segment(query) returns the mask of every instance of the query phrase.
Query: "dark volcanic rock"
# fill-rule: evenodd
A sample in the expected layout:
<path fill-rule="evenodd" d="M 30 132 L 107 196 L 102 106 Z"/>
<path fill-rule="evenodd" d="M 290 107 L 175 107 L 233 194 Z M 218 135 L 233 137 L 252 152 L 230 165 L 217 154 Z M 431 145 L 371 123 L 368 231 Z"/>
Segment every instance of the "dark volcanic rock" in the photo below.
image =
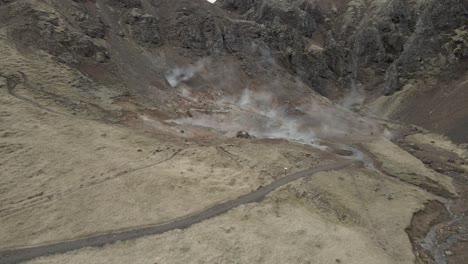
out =
<path fill-rule="evenodd" d="M 225 37 L 223 31 L 224 26 L 222 21 L 209 12 L 205 12 L 201 11 L 193 12 L 191 10 L 183 8 L 179 12 L 175 21 L 174 30 L 170 35 L 171 40 L 178 44 L 183 48 L 197 51 L 197 53 L 214 55 L 222 53 L 224 50 L 224 45 Z M 226 38 L 230 49 L 236 49 L 236 42 L 243 39 L 236 39 L 237 36 L 233 36 L 234 30 L 228 32 Z"/>
<path fill-rule="evenodd" d="M 172 1 L 109 0 L 102 3 L 109 5 L 98 7 L 95 1 L 74 0 L 68 9 L 73 9 L 73 22 L 53 14 L 38 15 L 42 10 L 23 15 L 32 18 L 29 25 L 18 29 L 18 33 L 31 43 L 37 37 L 37 46 L 64 60 L 79 61 L 80 57 L 91 58 L 95 56 L 99 62 L 103 57 L 96 54 L 105 54 L 104 42 L 94 39 L 105 39 L 109 32 L 122 37 L 129 36 L 145 48 L 156 49 L 164 45 L 180 49 L 182 56 L 214 56 L 233 55 L 243 59 L 243 67 L 248 75 L 255 79 L 257 64 L 255 47 L 262 47 L 269 61 L 275 61 L 292 75 L 296 76 L 321 94 L 332 97 L 339 96 L 358 84 L 368 91 L 389 95 L 399 90 L 410 80 L 439 74 L 456 68 L 465 61 L 468 55 L 466 31 L 468 27 L 467 2 L 460 0 L 428 0 L 424 2 L 400 0 L 384 1 L 353 1 L 346 5 L 324 0 L 311 1 L 305 0 L 282 1 L 278 0 L 219 0 L 214 6 L 201 1 L 176 0 Z M 55 7 L 65 6 L 70 0 L 56 1 Z M 104 14 L 107 8 L 111 9 L 111 14 Z M 0 0 L 4 4 L 10 1 Z M 36 23 L 39 29 L 33 29 Z"/>
<path fill-rule="evenodd" d="M 430 71 L 434 67 L 449 68 L 456 64 L 456 60 L 440 62 L 435 61 L 435 65 L 428 65 L 430 59 L 435 59 L 440 55 L 448 57 L 455 53 L 454 47 L 450 47 L 450 38 L 448 32 L 468 25 L 468 20 L 464 15 L 466 8 L 462 2 L 458 0 L 450 0 L 446 1 L 430 1 L 421 13 L 416 21 L 414 32 L 409 36 L 404 48 L 399 55 L 399 57 L 395 62 L 399 74 L 408 79 L 415 76 L 415 74 L 424 74 L 424 71 Z M 421 66 L 425 66 L 425 70 L 421 71 Z"/>
<path fill-rule="evenodd" d="M 379 89 L 384 95 L 390 95 L 401 88 L 407 80 L 426 74 L 432 74 L 432 68 L 439 70 L 454 68 L 467 54 L 466 41 L 450 39 L 450 32 L 468 26 L 466 1 L 456 0 L 443 1 L 431 0 L 423 4 L 415 4 L 404 0 L 384 1 L 380 3 L 368 3 L 374 7 L 368 10 L 367 4 L 359 1 L 345 8 L 326 8 L 326 1 L 317 1 L 313 3 L 309 1 L 292 0 L 287 3 L 280 1 L 260 1 L 220 0 L 220 6 L 241 16 L 242 19 L 250 20 L 266 25 L 266 35 L 264 40 L 279 57 L 280 62 L 293 73 L 300 76 L 322 94 L 327 94 L 326 83 L 334 83 L 334 86 L 340 86 L 340 78 L 351 78 L 365 85 L 369 79 L 381 80 L 382 85 L 365 87 L 370 90 Z M 307 53 L 308 38 L 322 43 L 323 52 L 311 54 Z M 445 57 L 444 61 L 437 61 L 439 55 Z M 346 87 L 350 81 L 341 84 Z M 332 19 L 338 15 L 340 19 Z M 326 43 L 334 42 L 331 46 Z M 331 34 L 327 33 L 332 28 Z"/>
<path fill-rule="evenodd" d="M 104 24 L 100 18 L 98 17 L 91 17 L 87 12 L 83 11 L 77 11 L 77 12 L 73 14 L 80 27 L 84 32 L 87 35 L 93 38 L 104 38 L 104 37 L 106 33 L 106 28 Z"/>
<path fill-rule="evenodd" d="M 142 7 L 142 4 L 140 0 L 120 0 L 114 1 L 116 0 L 111 0 L 111 2 L 118 2 L 122 7 L 129 8 L 138 8 Z"/>
<path fill-rule="evenodd" d="M 253 138 L 252 137 L 248 132 L 244 131 L 238 131 L 236 135 L 236 138 L 249 139 Z"/>
<path fill-rule="evenodd" d="M 222 6 L 224 8 L 228 10 L 238 12 L 242 14 L 246 12 L 251 9 L 254 5 L 255 2 L 259 2 L 261 1 L 249 0 L 220 0 L 222 1 L 218 1 Z"/>
<path fill-rule="evenodd" d="M 130 25 L 133 37 L 139 42 L 145 44 L 150 44 L 158 46 L 162 44 L 162 42 L 158 26 L 158 20 L 154 17 L 148 14 L 142 14 L 139 9 L 133 8 L 128 14 L 125 22 Z"/>
<path fill-rule="evenodd" d="M 108 54 L 106 48 L 100 45 L 96 44 L 90 36 L 79 31 L 74 30 L 63 20 L 53 13 L 31 9 L 25 10 L 29 15 L 28 19 L 24 20 L 22 24 L 18 25 L 9 32 L 13 39 L 17 39 L 23 46 L 39 48 L 46 51 L 55 56 L 59 61 L 70 64 L 75 64 L 79 62 L 81 58 L 88 58 L 96 56 L 99 54 Z M 98 33 L 96 37 L 100 35 Z"/>
<path fill-rule="evenodd" d="M 398 71 L 397 66 L 394 64 L 390 66 L 385 75 L 385 86 L 383 92 L 384 95 L 390 95 L 394 93 L 401 88 L 401 84 L 400 84 Z"/>

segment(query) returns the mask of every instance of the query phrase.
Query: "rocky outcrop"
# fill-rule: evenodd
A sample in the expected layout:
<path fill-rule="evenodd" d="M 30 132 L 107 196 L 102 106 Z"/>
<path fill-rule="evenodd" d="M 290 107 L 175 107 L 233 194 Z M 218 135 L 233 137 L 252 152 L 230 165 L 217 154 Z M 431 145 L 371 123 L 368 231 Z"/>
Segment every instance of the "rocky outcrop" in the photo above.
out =
<path fill-rule="evenodd" d="M 147 45 L 154 45 L 158 46 L 162 44 L 162 42 L 158 26 L 158 20 L 154 17 L 148 14 L 144 14 L 138 8 L 133 8 L 127 15 L 125 22 L 127 24 L 130 26 L 132 35 L 140 44 Z"/>
<path fill-rule="evenodd" d="M 222 24 L 210 13 L 199 15 L 189 12 L 185 12 L 183 11 L 181 16 L 175 20 L 175 32 L 170 36 L 174 40 L 179 40 L 182 47 L 184 48 L 196 50 L 204 50 L 208 52 L 208 54 L 216 54 L 222 52 L 224 44 L 223 39 Z"/>
<path fill-rule="evenodd" d="M 31 48 L 32 47 L 41 49 L 46 51 L 55 57 L 59 61 L 69 64 L 77 64 L 83 58 L 90 58 L 103 62 L 108 59 L 109 55 L 105 47 L 96 43 L 93 38 L 104 36 L 104 26 L 98 22 L 95 26 L 88 20 L 82 20 L 78 19 L 78 23 L 84 27 L 83 31 L 74 30 L 70 25 L 56 14 L 32 8 L 28 9 L 22 11 L 28 14 L 28 18 L 23 21 L 11 29 L 9 33 L 13 39 L 16 39 L 20 46 Z"/>
<path fill-rule="evenodd" d="M 236 138 L 246 139 L 250 139 L 253 138 L 248 132 L 244 131 L 238 131 L 236 134 Z"/>
<path fill-rule="evenodd" d="M 75 20 L 78 24 L 85 34 L 92 38 L 104 38 L 106 33 L 106 28 L 102 20 L 98 17 L 94 17 L 90 16 L 87 12 L 83 11 L 78 11 L 74 13 L 73 14 Z"/>
<path fill-rule="evenodd" d="M 339 3 L 322 0 L 313 1 L 305 0 L 282 1 L 278 0 L 219 0 L 215 6 L 202 0 L 154 1 L 133 0 L 99 1 L 99 9 L 96 1 L 73 0 L 74 4 L 66 9 L 72 11 L 73 21 L 52 13 L 37 11 L 23 16 L 30 17 L 29 25 L 17 28 L 20 43 L 32 43 L 36 38 L 38 46 L 64 61 L 75 62 L 83 58 L 103 57 L 106 53 L 106 46 L 112 46 L 109 31 L 122 38 L 127 37 L 146 49 L 158 49 L 166 45 L 179 50 L 183 56 L 218 56 L 231 55 L 240 59 L 247 74 L 256 79 L 254 70 L 258 64 L 256 47 L 262 47 L 269 60 L 277 62 L 292 75 L 298 77 L 321 94 L 334 98 L 345 93 L 357 85 L 373 93 L 391 95 L 413 79 L 435 76 L 458 66 L 466 61 L 468 51 L 466 38 L 468 27 L 467 2 L 460 0 L 439 1 L 435 0 L 383 0 L 376 1 L 350 0 Z M 55 4 L 57 9 L 71 1 L 62 1 Z M 112 14 L 103 14 L 109 9 Z"/>
<path fill-rule="evenodd" d="M 261 1 L 220 0 L 219 5 L 241 18 L 265 25 L 267 30 L 264 40 L 273 50 L 281 55 L 280 60 L 284 66 L 300 76 L 315 89 L 326 95 L 328 89 L 326 82 L 345 89 L 349 88 L 349 81 L 339 81 L 352 79 L 356 82 L 364 84 L 367 90 L 379 90 L 382 94 L 391 95 L 412 79 L 421 77 L 428 74 L 432 75 L 457 66 L 466 58 L 466 41 L 461 40 L 468 26 L 467 2 L 459 0 L 439 1 L 435 0 L 419 1 L 396 0 L 392 1 L 371 1 L 349 0 L 345 5 L 338 7 L 324 1 Z M 309 42 L 319 46 L 310 54 Z"/>
<path fill-rule="evenodd" d="M 139 0 L 118 0 L 116 1 L 110 1 L 111 3 L 113 2 L 117 2 L 114 4 L 117 4 L 122 7 L 127 8 L 138 8 L 142 7 L 142 2 Z"/>
<path fill-rule="evenodd" d="M 439 74 L 445 71 L 457 68 L 464 59 L 457 51 L 462 50 L 466 47 L 466 43 L 462 43 L 454 44 L 452 39 L 456 32 L 468 27 L 467 6 L 466 1 L 450 0 L 448 1 L 427 1 L 424 5 L 411 7 L 407 5 L 405 8 L 395 9 L 390 15 L 392 23 L 390 25 L 398 26 L 398 30 L 390 30 L 382 39 L 391 63 L 387 72 L 387 81 L 384 91 L 385 94 L 391 94 L 402 87 L 408 80 L 422 78 Z"/>
<path fill-rule="evenodd" d="M 244 14 L 252 8 L 255 4 L 256 3 L 261 2 L 257 0 L 247 0 L 243 1 L 237 0 L 222 0 L 217 2 L 219 3 L 217 4 L 221 4 L 222 7 L 227 10 L 237 12 L 241 14 Z"/>
<path fill-rule="evenodd" d="M 326 18 L 319 7 L 307 1 L 290 1 L 288 4 L 280 1 L 266 1 L 254 0 L 250 1 L 228 0 L 224 0 L 217 3 L 222 7 L 231 12 L 239 16 L 239 20 L 244 21 L 251 21 L 255 23 L 258 34 L 250 34 L 253 38 L 244 42 L 248 43 L 254 41 L 263 43 L 270 48 L 269 54 L 273 54 L 274 59 L 277 61 L 292 74 L 298 76 L 316 90 L 323 94 L 328 95 L 333 93 L 336 89 L 327 89 L 335 85 L 338 79 L 334 70 L 340 71 L 342 60 L 330 55 L 334 52 L 327 52 L 322 43 L 315 42 L 315 32 L 321 31 L 319 34 L 325 33 L 325 29 L 327 24 Z M 334 65 L 328 67 L 329 63 Z"/>

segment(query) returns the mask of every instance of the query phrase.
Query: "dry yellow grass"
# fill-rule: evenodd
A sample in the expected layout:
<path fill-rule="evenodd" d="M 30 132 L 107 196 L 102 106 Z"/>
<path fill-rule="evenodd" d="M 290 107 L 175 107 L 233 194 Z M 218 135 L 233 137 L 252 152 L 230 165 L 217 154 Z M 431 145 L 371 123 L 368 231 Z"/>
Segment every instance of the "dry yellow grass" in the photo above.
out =
<path fill-rule="evenodd" d="M 0 93 L 2 120 L 0 145 L 2 170 L 0 180 L 2 188 L 0 214 L 1 247 L 28 245 L 73 238 L 88 234 L 163 222 L 195 212 L 213 204 L 247 193 L 269 182 L 282 173 L 284 167 L 290 167 L 292 172 L 310 167 L 318 162 L 316 154 L 294 144 L 264 144 L 241 141 L 233 145 L 189 145 L 173 140 L 145 135 L 117 125 L 112 125 L 54 114 L 38 109 L 7 94 L 3 88 Z"/>
<path fill-rule="evenodd" d="M 99 249 L 85 249 L 62 255 L 46 257 L 28 263 L 202 263 L 357 263 L 361 264 L 388 263 L 414 263 L 414 257 L 409 240 L 404 230 L 409 223 L 414 211 L 420 208 L 426 197 L 423 192 L 377 173 L 370 173 L 361 169 L 353 169 L 340 172 L 320 173 L 309 179 L 305 179 L 287 186 L 270 195 L 268 199 L 259 204 L 250 204 L 239 207 L 222 216 L 202 222 L 186 230 L 179 230 L 127 242 L 122 242 Z M 390 201 L 389 194 L 394 197 Z"/>
<path fill-rule="evenodd" d="M 427 167 L 418 159 L 391 142 L 387 139 L 382 138 L 364 144 L 377 158 L 382 164 L 382 168 L 389 173 L 402 180 L 408 183 L 417 185 L 418 186 L 429 186 L 440 191 L 440 193 L 447 192 L 456 197 L 456 191 L 451 178 L 447 176 L 434 171 Z"/>

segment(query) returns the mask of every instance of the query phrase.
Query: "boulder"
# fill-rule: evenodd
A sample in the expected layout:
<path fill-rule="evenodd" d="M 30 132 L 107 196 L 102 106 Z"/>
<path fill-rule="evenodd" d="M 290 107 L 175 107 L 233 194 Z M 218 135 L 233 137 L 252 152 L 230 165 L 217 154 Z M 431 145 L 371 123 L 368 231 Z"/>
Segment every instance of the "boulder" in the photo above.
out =
<path fill-rule="evenodd" d="M 244 131 L 238 131 L 236 135 L 236 138 L 247 139 L 251 139 L 252 137 L 248 132 Z"/>

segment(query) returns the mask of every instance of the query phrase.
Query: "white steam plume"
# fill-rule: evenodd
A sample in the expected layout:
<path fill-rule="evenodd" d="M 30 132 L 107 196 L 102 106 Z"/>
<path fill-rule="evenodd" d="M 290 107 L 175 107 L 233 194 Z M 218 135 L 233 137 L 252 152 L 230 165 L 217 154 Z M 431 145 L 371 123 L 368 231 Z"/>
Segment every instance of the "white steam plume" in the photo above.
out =
<path fill-rule="evenodd" d="M 233 136 L 236 132 L 241 130 L 246 131 L 255 136 L 263 138 L 282 138 L 314 145 L 317 139 L 322 139 L 334 137 L 341 137 L 350 134 L 371 134 L 379 130 L 374 124 L 353 113 L 330 106 L 319 105 L 318 103 L 296 106 L 283 102 L 273 94 L 268 92 L 261 92 L 249 90 L 245 90 L 239 97 L 229 97 L 221 99 L 217 104 L 224 109 L 230 109 L 229 113 L 221 115 L 217 115 L 202 113 L 197 113 L 189 118 L 183 118 L 170 121 L 182 125 L 192 125 L 213 128 Z"/>
<path fill-rule="evenodd" d="M 207 59 L 203 59 L 198 61 L 193 65 L 189 65 L 184 67 L 177 67 L 173 69 L 165 75 L 165 77 L 169 84 L 174 88 L 178 86 L 181 82 L 190 80 L 192 78 L 198 73 L 204 70 L 209 62 Z"/>
<path fill-rule="evenodd" d="M 340 105 L 346 108 L 347 109 L 351 109 L 355 107 L 363 104 L 365 98 L 365 94 L 364 89 L 363 89 L 361 84 L 356 84 L 356 80 L 352 80 L 351 87 L 351 89 L 348 94 L 347 93 L 341 102 Z"/>

